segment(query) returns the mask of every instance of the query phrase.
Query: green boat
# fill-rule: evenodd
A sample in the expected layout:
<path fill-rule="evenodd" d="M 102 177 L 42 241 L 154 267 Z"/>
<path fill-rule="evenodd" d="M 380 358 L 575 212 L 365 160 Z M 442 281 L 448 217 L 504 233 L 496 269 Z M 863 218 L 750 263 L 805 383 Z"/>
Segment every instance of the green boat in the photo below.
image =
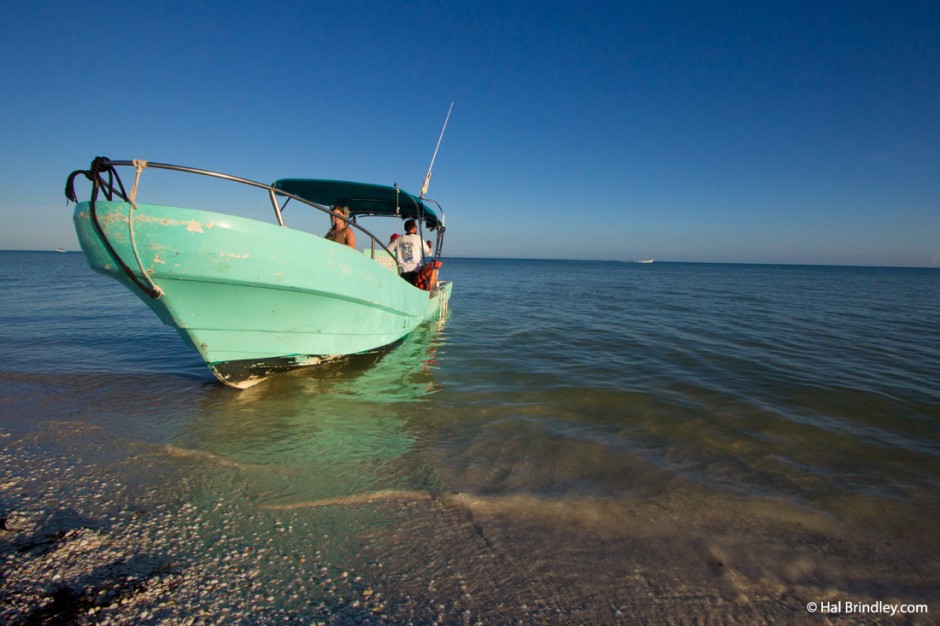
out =
<path fill-rule="evenodd" d="M 427 320 L 445 317 L 452 284 L 437 278 L 444 232 L 444 214 L 438 203 L 391 186 L 318 179 L 282 179 L 270 185 L 206 170 L 146 161 L 115 161 L 99 156 L 88 170 L 73 171 L 66 184 L 66 196 L 76 204 L 73 217 L 80 245 L 91 268 L 123 283 L 198 351 L 216 377 L 226 385 L 244 390 L 275 373 L 330 361 L 346 355 L 369 352 L 397 343 Z M 142 171 L 152 168 L 206 176 L 255 187 L 266 193 L 273 208 L 272 223 L 226 213 L 135 202 Z M 357 221 L 363 216 L 416 220 L 423 236 L 437 235 L 432 257 L 425 259 L 415 285 L 401 278 L 393 252 Z M 285 225 L 284 208 L 291 201 L 330 215 L 331 207 L 345 205 L 350 209 L 347 224 L 366 247 L 361 251 Z M 90 200 L 79 203 L 73 185 L 80 175 L 91 181 Z M 122 167 L 135 169 L 134 187 L 128 193 L 117 171 Z"/>

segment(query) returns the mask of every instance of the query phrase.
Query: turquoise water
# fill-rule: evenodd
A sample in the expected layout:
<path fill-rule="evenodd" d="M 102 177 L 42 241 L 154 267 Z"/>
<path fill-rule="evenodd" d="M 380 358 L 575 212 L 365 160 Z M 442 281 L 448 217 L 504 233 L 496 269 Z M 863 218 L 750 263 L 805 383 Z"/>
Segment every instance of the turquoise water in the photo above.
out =
<path fill-rule="evenodd" d="M 22 459 L 71 458 L 90 481 L 98 464 L 135 485 L 155 510 L 172 500 L 188 511 L 164 531 L 188 539 L 153 543 L 153 553 L 224 580 L 227 571 L 213 551 L 223 536 L 234 554 L 261 543 L 278 558 L 252 564 L 272 589 L 257 619 L 448 622 L 690 621 L 756 622 L 808 617 L 801 606 L 824 597 L 935 602 L 939 545 L 933 536 L 940 505 L 940 270 L 920 269 L 449 259 L 442 275 L 455 283 L 447 322 L 425 326 L 392 351 L 280 376 L 241 393 L 216 384 L 198 356 L 122 287 L 90 271 L 80 254 L 0 252 L 0 425 L 8 453 Z M 97 515 L 121 516 L 132 494 L 100 501 Z M 334 569 L 356 573 L 360 586 L 330 588 Z M 248 591 L 220 595 L 231 606 L 254 602 Z M 211 601 L 202 595 L 181 591 L 189 611 Z M 76 442 L 105 440 L 108 453 L 76 449 Z M 21 492 L 6 490 L 3 507 L 24 506 Z M 378 591 L 382 608 L 367 607 L 363 589 Z"/>

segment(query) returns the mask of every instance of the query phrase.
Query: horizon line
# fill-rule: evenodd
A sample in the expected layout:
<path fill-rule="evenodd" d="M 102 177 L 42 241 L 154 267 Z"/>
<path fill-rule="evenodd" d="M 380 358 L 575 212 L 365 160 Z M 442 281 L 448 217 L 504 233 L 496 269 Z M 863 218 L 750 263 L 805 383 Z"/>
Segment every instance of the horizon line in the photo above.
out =
<path fill-rule="evenodd" d="M 737 265 L 772 266 L 817 267 L 869 268 L 902 269 L 940 269 L 940 265 L 893 265 L 859 264 L 805 262 L 741 261 L 720 261 L 621 259 L 583 259 L 552 257 L 518 257 L 496 256 L 465 256 L 461 255 L 449 256 L 444 255 L 445 259 L 481 260 L 542 261 L 591 263 L 614 263 L 648 265 L 665 264 Z M 80 249 L 41 248 L 43 249 L 0 249 L 1 253 L 18 252 L 47 253 L 82 253 Z"/>

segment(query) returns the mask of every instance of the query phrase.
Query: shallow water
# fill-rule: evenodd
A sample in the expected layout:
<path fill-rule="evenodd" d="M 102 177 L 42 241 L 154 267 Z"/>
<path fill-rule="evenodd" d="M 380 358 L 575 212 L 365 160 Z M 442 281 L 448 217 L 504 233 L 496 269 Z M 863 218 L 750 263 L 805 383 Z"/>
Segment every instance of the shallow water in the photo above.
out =
<path fill-rule="evenodd" d="M 0 422 L 5 450 L 3 506 L 9 515 L 40 516 L 32 489 L 63 499 L 67 524 L 115 528 L 144 537 L 148 558 L 186 573 L 173 607 L 152 608 L 167 617 L 204 610 L 207 620 L 249 611 L 253 621 L 530 622 L 772 622 L 813 618 L 802 607 L 825 598 L 937 603 L 938 543 L 934 536 L 940 469 L 940 271 L 907 269 L 448 259 L 443 277 L 455 281 L 449 320 L 423 326 L 396 349 L 277 377 L 241 393 L 216 384 L 196 353 L 124 288 L 90 271 L 79 254 L 0 252 Z"/>

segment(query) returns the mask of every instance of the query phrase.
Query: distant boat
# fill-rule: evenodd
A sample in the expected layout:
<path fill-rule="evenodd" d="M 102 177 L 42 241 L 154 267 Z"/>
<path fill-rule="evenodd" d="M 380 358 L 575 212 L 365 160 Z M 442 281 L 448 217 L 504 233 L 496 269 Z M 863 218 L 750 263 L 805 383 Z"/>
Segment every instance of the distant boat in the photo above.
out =
<path fill-rule="evenodd" d="M 654 261 L 654 259 L 645 259 L 643 260 L 638 260 L 638 263 L 647 264 L 653 263 Z"/>
<path fill-rule="evenodd" d="M 55 251 L 61 253 L 65 253 L 66 251 L 66 249 L 62 248 L 56 248 Z"/>
<path fill-rule="evenodd" d="M 453 283 L 437 280 L 445 218 L 439 204 L 391 186 L 318 179 L 284 179 L 269 185 L 205 170 L 141 161 L 113 161 L 99 156 L 87 170 L 74 171 L 65 187 L 68 199 L 77 202 L 73 185 L 78 174 L 92 180 L 91 200 L 77 204 L 73 217 L 81 247 L 92 269 L 117 279 L 148 305 L 164 323 L 175 328 L 198 351 L 216 377 L 226 385 L 244 389 L 275 373 L 332 360 L 341 356 L 372 351 L 397 342 L 426 320 L 445 315 Z M 148 167 L 213 177 L 262 189 L 269 196 L 277 224 L 220 213 L 134 202 L 141 171 Z M 355 222 L 361 216 L 379 216 L 396 220 L 415 219 L 428 231 L 437 232 L 433 256 L 425 261 L 414 286 L 400 276 L 395 257 L 382 242 Z M 332 205 L 349 207 L 348 226 L 355 229 L 367 246 L 361 251 L 285 225 L 282 210 L 291 199 L 329 217 Z M 119 166 L 137 167 L 137 179 L 128 195 L 116 171 Z"/>

